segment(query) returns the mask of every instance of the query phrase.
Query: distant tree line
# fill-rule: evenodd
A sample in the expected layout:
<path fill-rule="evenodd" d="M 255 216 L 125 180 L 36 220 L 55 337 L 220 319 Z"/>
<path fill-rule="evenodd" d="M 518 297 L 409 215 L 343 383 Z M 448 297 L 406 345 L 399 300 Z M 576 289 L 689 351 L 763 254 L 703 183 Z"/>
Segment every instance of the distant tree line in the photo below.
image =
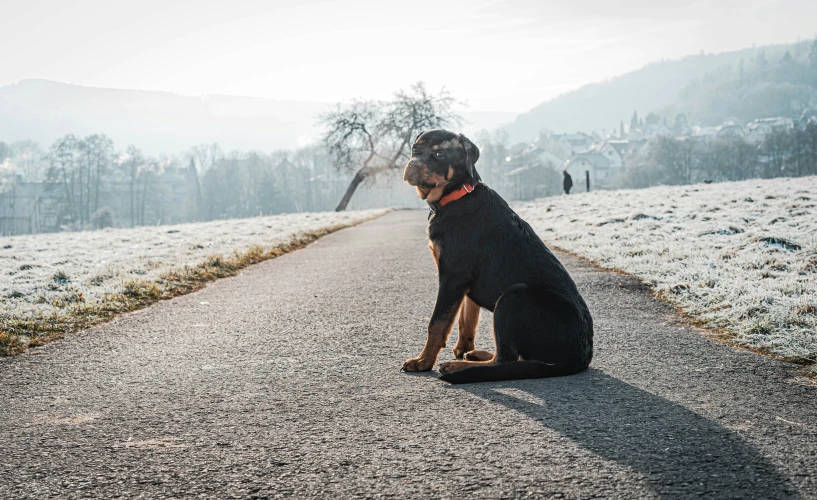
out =
<path fill-rule="evenodd" d="M 202 216 L 206 219 L 233 218 L 301 211 L 324 211 L 333 209 L 340 198 L 349 176 L 338 173 L 324 149 L 319 146 L 305 147 L 294 152 L 278 151 L 268 154 L 255 151 L 223 154 L 214 146 L 194 148 L 194 153 L 190 158 L 191 165 L 197 165 L 196 171 L 204 171 L 201 181 Z"/>
<path fill-rule="evenodd" d="M 622 187 L 638 188 L 664 184 L 686 184 L 705 181 L 735 181 L 753 178 L 794 177 L 817 174 L 817 124 L 812 122 L 805 126 L 772 131 L 758 144 L 752 143 L 739 136 L 730 136 L 708 139 L 697 137 L 674 138 L 670 137 L 659 137 L 643 151 L 628 158 L 621 182 Z"/>
<path fill-rule="evenodd" d="M 0 141 L 0 235 L 162 224 L 269 215 L 288 212 L 333 210 L 350 183 L 351 174 L 337 169 L 326 150 L 320 145 L 307 147 L 294 151 L 278 151 L 267 153 L 256 151 L 224 153 L 217 144 L 199 145 L 180 155 L 151 157 L 133 145 L 118 151 L 112 140 L 104 135 L 97 134 L 84 137 L 67 135 L 57 140 L 46 150 L 30 140 L 9 144 Z M 372 182 L 372 188 L 358 196 L 357 207 L 394 205 L 401 195 L 391 175 Z M 405 202 L 410 203 L 413 192 L 405 188 Z"/>
<path fill-rule="evenodd" d="M 320 143 L 293 151 L 222 151 L 218 144 L 201 144 L 180 155 L 149 156 L 133 145 L 118 151 L 110 137 L 98 134 L 82 137 L 67 135 L 55 141 L 46 151 L 32 141 L 0 142 L 0 234 L 163 224 L 297 212 L 395 205 L 422 206 L 399 179 L 415 135 L 432 128 L 457 126 L 462 120 L 453 110 L 456 101 L 445 91 L 433 95 L 420 82 L 384 101 L 351 101 L 320 118 L 326 130 Z M 661 184 L 685 184 L 703 181 L 724 181 L 763 177 L 817 175 L 817 124 L 811 122 L 804 126 L 774 130 L 760 143 L 749 142 L 740 136 L 659 136 L 625 158 L 625 169 L 618 182 L 621 187 L 646 187 Z M 471 138 L 481 148 L 477 168 L 483 180 L 509 200 L 525 200 L 561 193 L 560 166 L 547 160 L 566 155 L 561 146 L 545 133 L 533 144 L 508 145 L 508 134 L 502 130 L 481 132 Z M 817 47 L 805 63 L 800 53 L 779 62 L 796 66 L 806 79 L 817 66 Z M 651 112 L 643 121 L 633 114 L 631 129 L 660 123 L 659 116 Z M 352 198 L 360 184 L 371 187 Z M 672 130 L 689 128 L 676 120 Z"/>
<path fill-rule="evenodd" d="M 422 131 L 462 122 L 453 110 L 454 100 L 445 90 L 433 95 L 419 82 L 405 91 L 397 91 L 389 101 L 351 101 L 320 118 L 326 131 L 320 143 L 293 151 L 241 151 L 223 152 L 217 144 L 199 145 L 180 155 L 150 157 L 132 145 L 118 152 L 109 136 L 98 134 L 81 138 L 70 134 L 55 141 L 46 152 L 30 140 L 8 145 L 0 141 L 0 234 L 120 227 L 246 217 L 281 213 L 396 205 L 420 205 L 414 192 L 398 182 L 415 136 Z M 351 199 L 362 183 L 371 188 Z"/>

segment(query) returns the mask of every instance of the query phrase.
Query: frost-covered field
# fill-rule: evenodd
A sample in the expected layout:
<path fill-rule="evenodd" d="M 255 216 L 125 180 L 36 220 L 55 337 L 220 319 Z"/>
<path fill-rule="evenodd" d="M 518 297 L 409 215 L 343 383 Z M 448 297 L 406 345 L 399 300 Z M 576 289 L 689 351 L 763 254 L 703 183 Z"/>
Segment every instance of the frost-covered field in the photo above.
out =
<path fill-rule="evenodd" d="M 736 342 L 781 356 L 814 361 L 817 356 L 817 177 L 804 177 L 618 191 L 603 191 L 544 199 L 516 204 L 514 208 L 547 243 L 587 258 L 606 268 L 621 270 L 641 278 L 669 300 L 707 324 L 734 333 Z"/>
<path fill-rule="evenodd" d="M 171 270 L 197 266 L 213 256 L 230 257 L 256 246 L 267 249 L 289 241 L 293 235 L 301 235 L 341 225 L 349 225 L 384 214 L 386 210 L 307 213 L 175 225 L 31 235 L 27 236 L 0 237 L 0 316 L 16 318 L 42 316 L 68 308 L 80 294 L 84 303 L 100 301 L 108 294 L 122 293 L 128 281 L 152 282 Z"/>

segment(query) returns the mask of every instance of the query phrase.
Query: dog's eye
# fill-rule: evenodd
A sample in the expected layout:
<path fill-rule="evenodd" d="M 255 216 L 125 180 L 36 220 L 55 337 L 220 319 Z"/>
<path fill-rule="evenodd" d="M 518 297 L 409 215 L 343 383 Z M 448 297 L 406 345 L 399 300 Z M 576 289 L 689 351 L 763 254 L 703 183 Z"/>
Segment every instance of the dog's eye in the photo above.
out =
<path fill-rule="evenodd" d="M 444 157 L 444 154 L 441 152 L 436 152 L 435 156 L 440 159 Z"/>

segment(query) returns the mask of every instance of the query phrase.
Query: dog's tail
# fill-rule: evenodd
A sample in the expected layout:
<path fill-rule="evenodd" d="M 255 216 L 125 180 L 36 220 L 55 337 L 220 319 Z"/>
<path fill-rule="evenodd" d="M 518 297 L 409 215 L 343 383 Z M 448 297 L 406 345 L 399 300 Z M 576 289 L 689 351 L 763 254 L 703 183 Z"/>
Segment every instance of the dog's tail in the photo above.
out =
<path fill-rule="evenodd" d="M 459 384 L 496 381 L 553 377 L 571 375 L 583 371 L 588 366 L 572 362 L 562 363 L 549 363 L 533 360 L 520 360 L 495 364 L 475 366 L 440 376 L 441 380 L 454 384 Z"/>

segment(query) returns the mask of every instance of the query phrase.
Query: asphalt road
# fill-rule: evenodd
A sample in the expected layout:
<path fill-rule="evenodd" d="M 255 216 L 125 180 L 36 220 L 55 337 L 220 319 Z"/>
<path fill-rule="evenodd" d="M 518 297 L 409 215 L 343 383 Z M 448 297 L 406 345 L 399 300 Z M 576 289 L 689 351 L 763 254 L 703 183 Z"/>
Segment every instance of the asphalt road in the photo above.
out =
<path fill-rule="evenodd" d="M 725 346 L 678 322 L 679 318 L 633 279 L 601 271 L 561 253 L 596 318 L 596 355 L 589 371 L 572 377 L 454 387 L 438 381 L 434 372 L 416 375 L 399 372 L 402 361 L 420 352 L 436 291 L 435 268 L 424 239 L 425 212 L 405 210 L 328 236 L 303 250 L 249 268 L 236 277 L 219 281 L 197 293 L 171 300 L 24 355 L 0 360 L 0 497 L 251 497 L 514 497 L 817 498 L 817 388 L 787 364 Z M 490 348 L 490 315 L 484 313 L 477 347 Z M 453 358 L 447 349 L 441 359 Z"/>

